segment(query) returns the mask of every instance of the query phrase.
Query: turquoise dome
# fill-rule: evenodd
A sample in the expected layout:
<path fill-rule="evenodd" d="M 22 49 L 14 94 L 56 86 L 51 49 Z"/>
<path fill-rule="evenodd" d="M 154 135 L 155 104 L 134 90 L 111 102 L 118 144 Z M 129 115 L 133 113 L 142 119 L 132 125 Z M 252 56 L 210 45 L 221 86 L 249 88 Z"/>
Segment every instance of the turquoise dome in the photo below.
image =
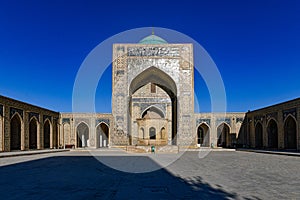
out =
<path fill-rule="evenodd" d="M 166 41 L 160 37 L 157 36 L 153 34 L 151 35 L 150 35 L 146 37 L 139 41 L 139 44 L 167 44 L 167 41 Z"/>

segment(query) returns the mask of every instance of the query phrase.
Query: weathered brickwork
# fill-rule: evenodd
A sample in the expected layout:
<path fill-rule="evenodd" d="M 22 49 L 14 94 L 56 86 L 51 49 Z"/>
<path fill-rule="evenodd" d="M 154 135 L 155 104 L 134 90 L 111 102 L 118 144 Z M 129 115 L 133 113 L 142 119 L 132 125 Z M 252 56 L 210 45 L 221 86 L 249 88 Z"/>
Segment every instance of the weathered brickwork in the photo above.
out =
<path fill-rule="evenodd" d="M 248 147 L 255 148 L 261 148 L 284 149 L 300 149 L 300 137 L 299 139 L 300 121 L 299 117 L 300 111 L 300 98 L 274 105 L 246 113 L 245 121 L 244 121 L 241 134 L 239 136 L 239 141 Z"/>
<path fill-rule="evenodd" d="M 204 141 L 199 143 L 203 146 L 211 146 L 218 147 L 216 146 L 225 147 L 234 147 L 238 144 L 238 140 L 241 127 L 245 117 L 245 113 L 196 113 L 195 116 L 195 123 L 196 121 L 195 132 L 198 134 L 195 140 L 199 140 L 199 135 L 202 129 L 204 132 Z"/>
<path fill-rule="evenodd" d="M 11 145 L 15 145 L 15 150 L 42 149 L 44 149 L 45 139 L 44 141 L 44 136 L 45 124 L 49 126 L 48 130 L 46 126 L 47 133 L 45 133 L 50 138 L 45 140 L 50 146 L 45 148 L 57 148 L 58 146 L 57 137 L 58 139 L 58 125 L 59 113 L 32 105 L 26 103 L 2 96 L 0 96 L 0 151 L 8 151 L 12 150 Z M 12 141 L 12 138 L 14 138 L 20 142 Z M 35 129 L 31 128 L 35 126 Z"/>
<path fill-rule="evenodd" d="M 60 133 L 59 142 L 60 146 L 77 148 L 78 147 L 82 147 L 99 148 L 100 144 L 100 137 L 102 130 L 103 126 L 107 127 L 107 135 L 106 146 L 108 146 L 113 138 L 113 135 L 111 135 L 113 124 L 114 124 L 112 114 L 103 114 L 81 113 L 60 113 Z M 82 129 L 79 128 L 83 125 L 87 127 L 86 131 L 88 135 L 84 140 L 86 140 L 85 146 L 78 140 L 83 140 L 80 136 Z"/>
<path fill-rule="evenodd" d="M 188 124 L 194 124 L 194 118 L 192 114 L 194 111 L 194 95 L 193 84 L 194 80 L 193 55 L 193 48 L 191 44 L 114 44 L 113 51 L 113 79 L 112 112 L 115 122 L 115 130 L 112 134 L 117 135 L 122 132 L 124 137 L 116 137 L 117 140 L 111 142 L 116 145 L 123 144 L 132 144 L 133 133 L 137 131 L 135 127 L 131 125 L 135 119 L 132 119 L 131 112 L 131 105 L 132 95 L 141 87 L 149 83 L 153 83 L 164 89 L 168 94 L 172 101 L 172 132 L 171 143 L 184 146 L 187 145 L 196 145 L 193 139 L 195 136 L 193 131 L 194 127 Z"/>

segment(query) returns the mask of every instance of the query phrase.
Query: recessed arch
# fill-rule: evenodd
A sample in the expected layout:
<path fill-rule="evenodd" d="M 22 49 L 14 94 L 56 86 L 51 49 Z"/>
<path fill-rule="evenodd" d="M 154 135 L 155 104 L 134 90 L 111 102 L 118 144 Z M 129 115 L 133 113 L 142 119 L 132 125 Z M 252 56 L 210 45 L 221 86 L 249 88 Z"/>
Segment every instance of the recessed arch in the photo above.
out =
<path fill-rule="evenodd" d="M 197 144 L 201 146 L 208 147 L 209 147 L 210 139 L 210 130 L 209 126 L 205 123 L 201 123 L 201 125 L 200 123 L 197 129 Z"/>
<path fill-rule="evenodd" d="M 217 128 L 217 138 L 218 136 L 217 146 L 222 147 L 226 147 L 230 146 L 230 127 L 226 122 L 222 122 Z"/>
<path fill-rule="evenodd" d="M 102 122 L 98 124 L 96 128 L 96 148 L 107 147 L 109 144 L 109 128 L 108 124 L 104 123 L 106 122 Z"/>
<path fill-rule="evenodd" d="M 36 117 L 32 117 L 30 120 L 29 125 L 29 149 L 37 149 L 37 141 L 38 133 L 37 135 L 38 129 L 38 121 Z"/>
<path fill-rule="evenodd" d="M 172 144 L 177 144 L 176 138 L 177 136 L 177 87 L 174 80 L 167 74 L 161 70 L 156 67 L 152 66 L 151 66 L 136 76 L 131 82 L 129 88 L 129 103 L 130 113 L 132 112 L 131 107 L 132 99 L 132 95 L 140 88 L 144 86 L 149 83 L 152 83 L 164 90 L 169 96 L 171 100 L 172 110 L 171 108 L 172 122 L 172 127 L 171 132 L 172 140 Z M 128 122 L 129 123 L 131 124 L 130 118 Z M 131 113 L 130 116 L 132 116 Z"/>
<path fill-rule="evenodd" d="M 77 147 L 81 148 L 82 147 L 88 147 L 89 135 L 89 127 L 85 122 L 81 122 L 77 125 L 76 129 L 77 145 Z"/>
<path fill-rule="evenodd" d="M 278 148 L 278 130 L 277 121 L 276 123 L 275 119 L 272 118 L 268 121 L 267 126 L 268 142 L 268 148 Z"/>
<path fill-rule="evenodd" d="M 257 122 L 255 126 L 255 147 L 258 148 L 262 148 L 263 146 L 263 127 L 261 123 L 259 122 Z"/>
<path fill-rule="evenodd" d="M 175 83 L 173 79 L 167 74 L 161 70 L 156 67 L 152 66 L 142 72 L 135 77 L 131 82 L 129 89 L 129 94 L 130 96 L 136 91 L 140 88 L 149 83 L 153 83 L 158 86 L 162 88 L 165 92 L 166 91 L 171 98 L 177 96 L 177 88 Z"/>
<path fill-rule="evenodd" d="M 149 138 L 152 139 L 156 139 L 156 129 L 154 127 L 150 127 L 149 130 Z"/>
<path fill-rule="evenodd" d="M 289 115 L 286 119 L 284 123 L 284 145 L 285 149 L 296 149 L 297 147 L 297 125 L 296 121 L 292 115 Z"/>
<path fill-rule="evenodd" d="M 152 105 L 150 106 L 143 111 L 141 115 L 141 118 L 165 118 L 165 114 L 164 113 L 161 109 L 154 105 Z"/>
<path fill-rule="evenodd" d="M 167 134 L 166 133 L 166 128 L 164 127 L 163 126 L 160 130 L 160 139 L 166 139 Z"/>
<path fill-rule="evenodd" d="M 46 119 L 44 123 L 43 129 L 44 131 L 44 148 L 50 148 L 51 133 L 52 129 L 50 120 L 48 119 Z"/>
<path fill-rule="evenodd" d="M 21 133 L 22 129 L 21 126 L 22 120 L 21 116 L 17 113 L 15 113 L 12 117 L 10 121 L 10 149 L 13 150 L 21 150 Z"/>

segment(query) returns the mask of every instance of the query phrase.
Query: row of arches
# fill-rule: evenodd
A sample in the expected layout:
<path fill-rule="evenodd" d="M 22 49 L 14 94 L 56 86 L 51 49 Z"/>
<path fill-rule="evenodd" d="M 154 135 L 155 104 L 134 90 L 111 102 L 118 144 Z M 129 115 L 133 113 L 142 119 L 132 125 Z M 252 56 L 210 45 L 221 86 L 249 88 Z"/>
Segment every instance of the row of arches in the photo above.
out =
<path fill-rule="evenodd" d="M 270 119 L 267 125 L 267 130 L 266 128 L 267 134 L 267 144 L 264 143 L 263 138 L 263 126 L 261 122 L 257 122 L 255 126 L 255 147 L 258 148 L 266 147 L 269 148 L 279 148 L 278 139 L 278 127 L 277 123 L 274 119 Z M 296 121 L 292 116 L 288 116 L 285 121 L 284 124 L 284 148 L 287 149 L 296 149 L 297 147 L 297 125 Z"/>
<path fill-rule="evenodd" d="M 86 123 L 82 122 L 80 123 L 79 123 L 76 129 L 77 144 L 77 148 L 82 148 L 91 146 L 90 141 L 90 131 L 89 127 Z M 106 123 L 102 122 L 96 128 L 96 139 L 95 137 L 96 148 L 98 148 L 107 147 L 109 144 L 109 127 Z"/>
<path fill-rule="evenodd" d="M 220 147 L 228 147 L 232 146 L 233 141 L 234 142 L 230 136 L 230 127 L 225 123 L 221 123 L 217 128 L 217 138 L 218 138 L 217 142 L 217 146 Z M 210 146 L 210 129 L 208 125 L 204 123 L 203 123 L 199 125 L 197 129 L 197 144 L 201 146 L 208 147 Z"/>
<path fill-rule="evenodd" d="M 11 118 L 10 123 L 10 149 L 13 150 L 21 150 L 21 135 L 23 131 L 22 130 L 22 120 L 20 116 L 16 114 Z M 39 125 L 38 120 L 34 117 L 30 119 L 29 126 L 29 149 L 37 149 L 38 147 L 38 137 Z M 44 145 L 42 146 L 45 148 L 50 148 L 50 142 L 51 122 L 47 119 L 43 125 L 44 140 L 43 141 Z"/>
<path fill-rule="evenodd" d="M 166 133 L 166 129 L 163 127 L 161 128 L 159 132 L 158 133 L 155 127 L 150 127 L 149 130 L 149 135 L 147 135 L 144 129 L 145 128 L 140 128 L 140 130 L 141 134 L 140 134 L 142 137 L 142 139 L 146 139 L 148 138 L 152 140 L 158 139 L 162 139 L 165 138 Z"/>

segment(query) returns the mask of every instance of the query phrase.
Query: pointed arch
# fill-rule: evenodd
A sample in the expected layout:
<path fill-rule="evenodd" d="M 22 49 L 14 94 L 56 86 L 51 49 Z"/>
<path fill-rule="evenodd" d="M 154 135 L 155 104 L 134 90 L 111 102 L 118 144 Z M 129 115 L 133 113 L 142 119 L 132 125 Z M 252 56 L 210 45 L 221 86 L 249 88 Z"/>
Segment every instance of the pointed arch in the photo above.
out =
<path fill-rule="evenodd" d="M 17 113 L 15 113 L 12 117 L 10 121 L 10 149 L 13 150 L 21 150 L 21 134 L 22 130 L 21 126 L 22 120 L 21 116 Z"/>
<path fill-rule="evenodd" d="M 171 100 L 172 110 L 172 132 L 171 130 L 172 138 L 172 144 L 177 144 L 177 139 L 176 141 L 177 135 L 177 87 L 174 80 L 167 74 L 161 70 L 156 67 L 152 66 L 151 66 L 136 76 L 131 82 L 129 88 L 129 93 L 130 101 L 129 99 L 129 104 L 130 106 L 132 101 L 131 99 L 133 94 L 140 88 L 149 83 L 152 83 L 164 90 L 169 96 Z M 132 112 L 131 109 L 130 112 Z M 129 123 L 131 123 L 130 120 Z"/>
<path fill-rule="evenodd" d="M 35 116 L 31 118 L 29 124 L 29 149 L 37 149 L 38 137 L 38 121 L 36 117 Z"/>
<path fill-rule="evenodd" d="M 295 119 L 292 115 L 288 115 L 285 120 L 284 123 L 284 145 L 285 149 L 296 149 L 297 147 L 297 123 Z"/>
<path fill-rule="evenodd" d="M 96 128 L 96 148 L 107 147 L 109 144 L 109 137 L 110 139 L 109 132 L 109 125 L 107 123 L 103 122 L 102 122 L 98 124 Z"/>
<path fill-rule="evenodd" d="M 217 135 L 218 137 L 217 146 L 222 147 L 229 147 L 230 145 L 230 127 L 226 122 L 222 122 L 217 128 Z"/>
<path fill-rule="evenodd" d="M 44 148 L 49 148 L 51 147 L 50 144 L 51 143 L 52 127 L 51 121 L 48 119 L 47 118 L 44 122 L 43 131 L 44 129 Z"/>
<path fill-rule="evenodd" d="M 263 127 L 261 123 L 262 122 L 257 122 L 255 126 L 255 147 L 258 148 L 262 148 L 263 146 Z"/>
<path fill-rule="evenodd" d="M 77 145 L 77 147 L 88 147 L 89 145 L 88 146 L 89 136 L 89 127 L 87 123 L 82 121 L 82 122 L 79 123 L 76 128 Z"/>
<path fill-rule="evenodd" d="M 152 105 L 150 106 L 145 109 L 144 110 L 141 114 L 141 118 L 146 118 L 144 117 L 148 115 L 147 114 L 149 115 L 150 112 L 155 114 L 154 115 L 153 117 L 156 118 L 165 118 L 165 114 L 161 109 L 154 105 Z"/>
<path fill-rule="evenodd" d="M 156 139 L 156 129 L 154 127 L 150 127 L 149 130 L 149 138 L 152 139 Z"/>
<path fill-rule="evenodd" d="M 206 124 L 208 123 L 201 122 L 203 123 L 200 123 L 197 129 L 197 144 L 201 146 L 208 147 L 209 147 L 210 139 L 210 127 Z"/>
<path fill-rule="evenodd" d="M 277 123 L 275 119 L 272 118 L 268 121 L 267 126 L 268 142 L 268 148 L 278 148 L 278 127 Z"/>

